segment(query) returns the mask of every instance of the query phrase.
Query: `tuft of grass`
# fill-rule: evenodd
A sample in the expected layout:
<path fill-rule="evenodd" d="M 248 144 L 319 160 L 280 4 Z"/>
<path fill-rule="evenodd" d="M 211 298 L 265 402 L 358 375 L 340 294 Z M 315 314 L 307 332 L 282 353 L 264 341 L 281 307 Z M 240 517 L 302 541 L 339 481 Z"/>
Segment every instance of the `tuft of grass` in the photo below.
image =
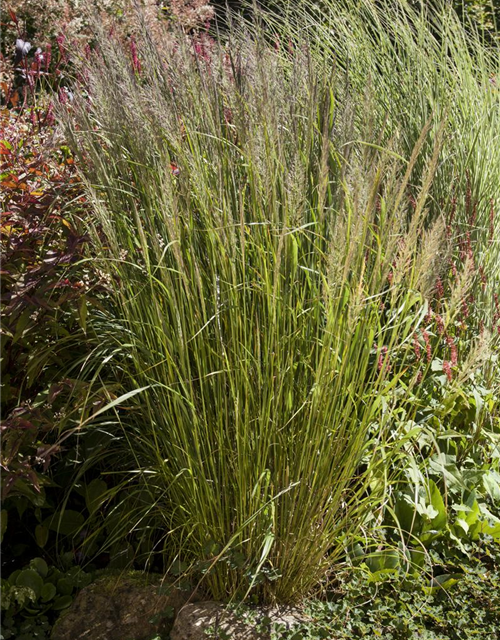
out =
<path fill-rule="evenodd" d="M 498 121 L 498 96 L 484 86 L 491 54 L 481 48 L 473 57 L 462 48 L 458 26 L 451 17 L 439 23 L 440 40 L 422 18 L 395 7 L 384 21 L 367 21 L 368 2 L 338 18 L 335 33 L 323 22 L 294 17 L 291 45 L 281 44 L 289 26 L 282 23 L 280 46 L 269 46 L 269 30 L 257 25 L 251 33 L 235 26 L 225 42 L 180 38 L 173 49 L 159 50 L 145 32 L 132 61 L 109 35 L 99 37 L 99 51 L 87 65 L 88 93 L 76 97 L 66 124 L 81 164 L 93 210 L 87 230 L 93 240 L 94 259 L 111 284 L 106 307 L 86 320 L 96 345 L 84 368 L 93 370 L 95 386 L 130 399 L 127 412 L 115 409 L 116 445 L 128 493 L 116 522 L 116 538 L 136 530 L 163 552 L 169 569 L 201 576 L 213 598 L 291 602 L 314 590 L 340 561 L 351 536 L 376 523 L 387 486 L 390 462 L 406 440 L 395 427 L 402 406 L 412 419 L 408 390 L 418 380 L 410 344 L 429 309 L 437 257 L 451 251 L 446 216 L 439 202 L 467 179 L 477 205 L 475 231 L 481 263 L 493 273 L 498 229 L 490 242 L 484 200 L 498 201 L 498 186 L 492 178 L 500 153 L 490 149 Z M 466 201 L 456 203 L 457 228 L 467 224 Z M 483 93 L 467 106 L 457 104 L 480 88 Z M 387 31 L 390 16 L 397 26 Z"/>

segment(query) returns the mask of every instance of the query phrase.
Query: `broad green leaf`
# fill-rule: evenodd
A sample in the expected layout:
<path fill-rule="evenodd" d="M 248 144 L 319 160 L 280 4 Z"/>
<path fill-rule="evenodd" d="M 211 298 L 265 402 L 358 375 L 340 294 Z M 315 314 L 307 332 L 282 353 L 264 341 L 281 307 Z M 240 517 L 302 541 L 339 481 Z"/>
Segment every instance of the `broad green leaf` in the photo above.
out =
<path fill-rule="evenodd" d="M 398 524 L 404 532 L 412 532 L 416 534 L 420 531 L 422 522 L 421 517 L 417 514 L 413 496 L 412 496 L 408 490 L 399 494 L 397 498 L 394 511 Z"/>
<path fill-rule="evenodd" d="M 22 571 L 17 575 L 16 582 L 16 586 L 21 587 L 26 587 L 32 589 L 38 599 L 40 597 L 43 586 L 43 580 L 36 570 L 31 569 L 27 569 Z"/>
<path fill-rule="evenodd" d="M 422 503 L 418 503 L 416 508 L 419 514 L 421 515 L 429 521 L 431 521 L 437 517 L 440 513 L 431 505 L 427 505 Z M 424 529 L 430 526 L 428 523 L 424 525 Z"/>
<path fill-rule="evenodd" d="M 49 529 L 63 535 L 71 535 L 78 531 L 84 523 L 85 519 L 81 513 L 71 510 L 65 510 L 62 512 L 56 512 L 53 516 L 46 519 L 44 523 Z"/>
<path fill-rule="evenodd" d="M 461 528 L 466 535 L 469 531 L 469 526 L 465 519 L 461 518 L 457 518 L 455 522 L 455 527 L 457 527 Z"/>
<path fill-rule="evenodd" d="M 500 502 L 500 474 L 493 470 L 491 470 L 483 476 L 483 483 L 486 490 L 490 496 L 492 500 Z"/>
<path fill-rule="evenodd" d="M 491 524 L 487 522 L 480 523 L 481 532 L 492 537 L 492 538 L 498 542 L 500 542 L 500 522 Z"/>
<path fill-rule="evenodd" d="M 47 602 L 52 599 L 53 599 L 57 592 L 56 586 L 51 583 L 45 583 L 43 586 L 41 593 L 41 598 L 43 602 Z"/>
<path fill-rule="evenodd" d="M 49 533 L 49 529 L 45 526 L 39 524 L 35 528 L 35 538 L 37 543 L 39 547 L 43 548 L 46 544 L 48 539 Z"/>
<path fill-rule="evenodd" d="M 430 501 L 435 513 L 435 514 L 432 518 L 432 527 L 435 529 L 441 529 L 446 526 L 447 518 L 447 514 L 443 499 L 437 486 L 433 480 L 429 480 Z"/>
<path fill-rule="evenodd" d="M 21 572 L 21 570 L 19 569 L 15 571 L 10 575 L 8 580 L 9 584 L 14 585 L 16 584 L 17 577 Z"/>
<path fill-rule="evenodd" d="M 58 598 L 57 598 L 52 606 L 52 610 L 57 611 L 59 611 L 66 608 L 70 606 L 73 601 L 73 597 L 70 595 L 65 595 Z"/>
<path fill-rule="evenodd" d="M 102 480 L 98 479 L 94 479 L 86 488 L 85 495 L 85 500 L 87 508 L 92 515 L 100 506 L 104 500 L 107 489 L 107 484 Z"/>
<path fill-rule="evenodd" d="M 470 495 L 474 496 L 469 512 L 465 515 L 465 519 L 468 524 L 471 525 L 475 524 L 479 518 L 480 512 L 479 506 L 474 493 Z M 466 504 L 469 506 L 469 499 Z"/>
<path fill-rule="evenodd" d="M 398 553 L 394 551 L 384 551 L 371 554 L 365 558 L 365 563 L 373 574 L 383 571 L 396 569 L 399 565 L 399 560 Z"/>
<path fill-rule="evenodd" d="M 60 595 L 69 595 L 72 593 L 73 589 L 73 584 L 72 580 L 69 579 L 65 577 L 58 580 L 57 585 L 57 590 Z"/>
<path fill-rule="evenodd" d="M 42 578 L 46 578 L 48 571 L 48 567 L 46 561 L 41 558 L 37 557 L 37 558 L 32 559 L 30 563 L 30 568 L 35 569 Z"/>

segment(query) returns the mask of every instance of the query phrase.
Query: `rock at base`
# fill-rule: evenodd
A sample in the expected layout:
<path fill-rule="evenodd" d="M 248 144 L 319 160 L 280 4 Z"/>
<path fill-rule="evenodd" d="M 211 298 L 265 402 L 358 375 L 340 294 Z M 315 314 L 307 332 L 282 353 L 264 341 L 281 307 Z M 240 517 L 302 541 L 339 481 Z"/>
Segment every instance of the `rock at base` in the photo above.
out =
<path fill-rule="evenodd" d="M 59 618 L 53 628 L 51 640 L 148 640 L 156 634 L 161 634 L 168 630 L 176 613 L 189 599 L 189 593 L 175 589 L 168 589 L 161 586 L 161 577 L 144 574 L 140 572 L 130 572 L 119 575 L 104 576 L 81 591 L 67 611 Z"/>
<path fill-rule="evenodd" d="M 297 609 L 287 608 L 229 608 L 219 603 L 213 602 L 201 602 L 192 604 L 188 604 L 180 610 L 170 636 L 171 640 L 271 640 L 271 629 L 278 627 L 282 630 L 291 630 L 307 620 L 304 614 Z"/>

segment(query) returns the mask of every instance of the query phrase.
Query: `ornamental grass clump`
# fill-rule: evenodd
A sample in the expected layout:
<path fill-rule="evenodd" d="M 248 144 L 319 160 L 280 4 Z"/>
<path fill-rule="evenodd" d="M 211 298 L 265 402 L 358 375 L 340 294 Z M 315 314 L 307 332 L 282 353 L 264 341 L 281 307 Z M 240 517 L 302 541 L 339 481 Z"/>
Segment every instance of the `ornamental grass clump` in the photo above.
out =
<path fill-rule="evenodd" d="M 372 116 L 381 112 L 379 95 L 368 87 L 357 89 L 348 69 L 319 54 L 305 37 L 287 48 L 268 46 L 267 34 L 233 29 L 227 46 L 203 35 L 194 42 L 182 37 L 167 51 L 157 49 L 145 32 L 132 62 L 111 36 L 100 37 L 99 48 L 87 65 L 88 93 L 74 97 L 67 128 L 79 156 L 94 214 L 86 220 L 98 267 L 112 282 L 106 304 L 86 320 L 95 347 L 84 368 L 94 370 L 94 383 L 114 398 L 127 393 L 130 402 L 112 418 L 99 412 L 109 431 L 115 421 L 115 441 L 128 495 L 114 531 L 139 532 L 165 557 L 166 567 L 199 576 L 214 599 L 254 597 L 265 602 L 291 602 L 314 590 L 342 558 L 352 535 L 377 521 L 390 461 L 405 440 L 395 438 L 396 415 L 420 373 L 412 367 L 416 331 L 429 311 L 429 270 L 448 241 L 443 216 L 428 214 L 445 153 L 449 115 L 430 112 L 409 146 L 403 132 Z"/>

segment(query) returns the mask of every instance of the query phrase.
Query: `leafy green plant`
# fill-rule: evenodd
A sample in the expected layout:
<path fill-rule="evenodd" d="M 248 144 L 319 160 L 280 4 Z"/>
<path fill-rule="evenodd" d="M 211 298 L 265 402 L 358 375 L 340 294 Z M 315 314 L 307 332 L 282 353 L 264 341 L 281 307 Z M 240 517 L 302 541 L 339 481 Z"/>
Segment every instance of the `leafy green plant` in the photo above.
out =
<path fill-rule="evenodd" d="M 415 640 L 422 637 L 431 640 L 466 640 L 474 638 L 495 638 L 500 630 L 499 567 L 498 545 L 486 545 L 470 547 L 468 558 L 460 565 L 460 574 L 454 579 L 443 573 L 435 575 L 423 573 L 409 575 L 403 571 L 388 574 L 382 579 L 375 577 L 367 568 L 345 572 L 326 601 L 311 601 L 307 610 L 310 616 L 310 621 L 278 637 L 297 640 L 304 639 L 380 637 L 396 640 Z"/>
<path fill-rule="evenodd" d="M 48 638 L 51 626 L 53 622 L 60 612 L 70 606 L 78 590 L 88 585 L 91 580 L 91 574 L 84 572 L 79 566 L 71 566 L 63 570 L 50 566 L 41 558 L 33 558 L 27 566 L 12 573 L 7 580 L 2 580 L 2 609 L 4 610 L 2 618 L 2 637 L 6 640 L 11 637 L 20 640 L 34 640 L 40 638 Z"/>

